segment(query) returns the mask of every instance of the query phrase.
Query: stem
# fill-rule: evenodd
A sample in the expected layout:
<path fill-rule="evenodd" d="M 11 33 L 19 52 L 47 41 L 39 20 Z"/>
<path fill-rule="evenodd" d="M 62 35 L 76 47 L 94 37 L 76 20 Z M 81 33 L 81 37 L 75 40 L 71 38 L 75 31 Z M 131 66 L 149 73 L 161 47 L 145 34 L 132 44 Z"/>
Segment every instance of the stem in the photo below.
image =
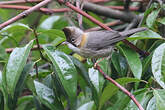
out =
<path fill-rule="evenodd" d="M 140 110 L 145 110 L 143 108 L 133 95 L 134 94 L 131 94 L 128 90 L 123 87 L 118 83 L 110 77 L 104 73 L 98 64 L 96 64 L 96 67 L 98 71 L 102 74 L 104 78 L 108 80 L 116 86 L 128 96 L 130 97 L 137 106 L 139 109 Z"/>
<path fill-rule="evenodd" d="M 23 12 L 16 16 L 1 24 L 0 25 L 0 29 L 2 29 L 10 24 L 11 24 L 19 20 L 20 19 L 21 19 L 25 17 L 34 11 L 39 9 L 40 7 L 44 6 L 50 2 L 52 1 L 50 0 L 45 0 L 43 1 L 31 8 Z"/>

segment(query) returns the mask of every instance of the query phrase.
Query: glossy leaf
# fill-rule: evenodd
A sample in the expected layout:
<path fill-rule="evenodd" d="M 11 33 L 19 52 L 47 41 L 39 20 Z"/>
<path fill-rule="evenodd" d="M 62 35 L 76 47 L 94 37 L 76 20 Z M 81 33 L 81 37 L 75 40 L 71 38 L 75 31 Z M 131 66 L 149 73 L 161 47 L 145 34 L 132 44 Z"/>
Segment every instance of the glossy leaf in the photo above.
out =
<path fill-rule="evenodd" d="M 165 25 L 165 17 L 163 18 L 158 20 L 159 23 L 160 21 L 160 23 Z"/>
<path fill-rule="evenodd" d="M 15 48 L 11 54 L 8 61 L 6 68 L 6 79 L 8 91 L 13 97 L 15 89 L 15 88 L 18 81 L 21 75 L 21 73 L 25 65 L 29 54 L 33 44 L 33 41 L 29 42 L 25 47 L 19 48 Z"/>
<path fill-rule="evenodd" d="M 4 28 L 0 31 L 0 36 L 1 34 L 2 38 L 7 38 L 3 41 L 2 46 L 7 47 L 9 47 L 14 46 L 12 47 L 18 46 L 18 43 L 22 40 L 22 36 L 23 38 L 26 34 L 26 32 L 30 30 L 31 32 L 31 30 L 27 25 L 20 23 L 16 23 L 12 24 Z"/>
<path fill-rule="evenodd" d="M 165 78 L 165 43 L 161 44 L 158 48 L 156 48 L 153 54 L 152 61 L 152 72 L 154 76 L 154 77 L 156 80 L 161 86 L 161 87 L 165 88 L 165 82 L 164 84 Z"/>
<path fill-rule="evenodd" d="M 80 107 L 76 110 L 92 110 L 92 109 L 94 102 L 92 101 L 89 102 L 84 104 Z"/>
<path fill-rule="evenodd" d="M 160 9 L 155 9 L 157 10 L 153 10 L 148 16 L 146 20 L 146 23 L 149 28 L 153 28 L 152 27 L 154 24 L 158 15 L 160 11 Z"/>
<path fill-rule="evenodd" d="M 87 68 L 85 68 L 85 67 L 80 61 L 73 57 L 70 57 L 75 65 L 75 66 L 79 68 L 81 72 L 80 72 L 82 76 L 92 90 L 92 94 L 93 100 L 94 100 L 96 105 L 98 105 L 98 95 L 97 91 L 95 87 L 91 81 L 88 73 Z"/>
<path fill-rule="evenodd" d="M 111 83 L 109 83 L 104 89 L 104 90 L 100 98 L 100 102 L 99 106 L 100 110 L 101 108 L 105 103 L 105 102 L 111 98 L 114 94 L 116 94 L 119 89 L 119 88 L 114 85 Z M 117 82 L 123 86 L 124 85 L 128 83 L 135 82 L 140 82 L 141 80 L 134 78 L 120 78 L 116 80 Z"/>
<path fill-rule="evenodd" d="M 60 16 L 51 16 L 49 17 L 43 21 L 41 25 L 40 24 L 40 28 L 47 29 L 51 29 L 53 27 L 53 23 L 60 19 Z"/>
<path fill-rule="evenodd" d="M 146 110 L 156 110 L 156 102 L 155 97 L 152 97 L 149 101 L 147 105 Z"/>
<path fill-rule="evenodd" d="M 0 70 L 0 91 L 2 88 L 2 82 L 3 84 L 2 79 L 2 72 Z"/>
<path fill-rule="evenodd" d="M 37 81 L 34 81 L 34 83 L 36 90 L 37 95 L 38 95 L 41 102 L 52 110 L 56 110 L 58 108 L 55 107 L 54 100 L 55 97 L 52 89 L 49 88 L 43 84 Z"/>
<path fill-rule="evenodd" d="M 3 59 L 3 60 L 7 60 L 8 58 L 8 56 L 6 52 L 4 47 L 0 45 L 0 60 Z"/>
<path fill-rule="evenodd" d="M 162 37 L 157 33 L 151 30 L 145 30 L 147 31 L 142 31 L 134 34 L 126 39 L 130 40 L 134 40 L 147 39 L 162 39 Z"/>
<path fill-rule="evenodd" d="M 71 101 L 71 104 L 75 104 L 74 103 L 76 99 L 77 85 L 77 72 L 75 67 L 72 61 L 69 56 L 62 52 L 60 52 L 56 50 L 54 52 L 49 50 L 48 50 L 46 46 L 44 46 L 44 49 L 48 56 L 52 62 L 56 70 L 55 74 L 58 74 L 58 76 L 68 96 L 70 101 Z"/>
<path fill-rule="evenodd" d="M 117 52 L 113 52 L 111 59 L 114 66 L 119 75 L 124 76 L 125 76 L 126 73 L 128 69 L 127 62 L 125 58 L 118 53 Z"/>
<path fill-rule="evenodd" d="M 126 58 L 131 70 L 132 70 L 134 77 L 140 79 L 141 78 L 142 70 L 142 66 L 140 58 L 139 60 L 139 55 L 133 50 L 125 46 L 121 46 L 123 47 L 120 47 L 120 51 L 121 50 L 123 54 Z"/>
<path fill-rule="evenodd" d="M 156 108 L 159 110 L 165 110 L 165 90 L 163 89 L 161 90 L 154 90 L 154 94 L 156 101 Z"/>

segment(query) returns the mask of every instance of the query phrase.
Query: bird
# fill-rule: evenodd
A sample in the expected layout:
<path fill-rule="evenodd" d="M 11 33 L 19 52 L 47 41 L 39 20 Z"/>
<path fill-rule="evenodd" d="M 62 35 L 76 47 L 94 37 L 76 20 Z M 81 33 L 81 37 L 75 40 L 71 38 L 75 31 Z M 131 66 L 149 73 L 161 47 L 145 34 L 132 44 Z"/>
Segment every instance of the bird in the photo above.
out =
<path fill-rule="evenodd" d="M 123 40 L 127 37 L 137 32 L 144 31 L 148 29 L 144 27 L 138 28 L 133 29 L 121 32 L 116 31 L 112 30 L 105 30 L 97 31 L 85 32 L 79 28 L 75 26 L 68 26 L 62 29 L 66 37 L 66 41 L 62 43 L 65 44 L 74 52 L 78 54 L 83 57 L 88 58 L 97 58 L 106 57 L 110 55 L 113 51 L 115 47 L 115 44 Z"/>

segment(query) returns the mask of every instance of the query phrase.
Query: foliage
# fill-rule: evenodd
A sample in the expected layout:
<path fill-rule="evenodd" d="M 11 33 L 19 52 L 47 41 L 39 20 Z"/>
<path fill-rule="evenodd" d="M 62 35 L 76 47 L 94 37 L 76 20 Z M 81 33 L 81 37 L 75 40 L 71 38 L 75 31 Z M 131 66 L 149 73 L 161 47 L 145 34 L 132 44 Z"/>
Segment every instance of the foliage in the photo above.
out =
<path fill-rule="evenodd" d="M 62 30 L 65 26 L 68 26 L 77 21 L 73 19 L 71 24 L 65 14 L 46 15 L 39 12 L 34 13 L 21 20 L 0 30 L 0 110 L 62 110 L 66 109 L 75 110 L 137 110 L 138 108 L 130 98 L 102 76 L 97 69 L 93 68 L 93 64 L 90 58 L 85 60 L 80 56 L 74 53 L 72 56 L 72 51 L 65 45 L 58 45 L 66 40 L 65 36 Z M 134 50 L 121 42 L 116 45 L 117 51 L 113 52 L 110 60 L 106 58 L 102 61 L 99 64 L 103 71 L 131 92 L 143 107 L 146 110 L 165 110 L 165 45 L 164 38 L 162 38 L 158 27 L 165 24 L 165 18 L 160 16 L 161 11 L 165 9 L 164 5 L 161 6 L 157 3 L 153 3 L 144 13 L 144 18 L 142 24 L 143 27 L 147 27 L 149 30 L 137 33 L 129 37 L 128 40 L 133 42 L 138 47 L 146 52 L 150 52 L 150 56 L 141 56 Z M 42 54 L 46 61 L 42 58 L 38 50 L 34 51 L 30 51 L 36 43 L 35 36 L 33 29 L 37 32 L 40 45 L 42 45 Z M 0 18 L 0 22 L 3 22 L 9 19 L 13 10 L 0 9 L 1 14 Z M 98 26 L 83 16 L 83 24 L 86 29 Z M 102 17 L 90 11 L 89 14 L 102 22 L 106 23 L 106 21 L 114 21 L 113 19 Z M 122 4 L 120 0 L 111 2 L 103 3 L 106 5 Z M 14 48 L 11 52 L 7 51 L 8 48 Z M 38 22 L 38 26 L 34 27 L 35 22 Z M 113 26 L 115 30 L 117 26 Z M 117 27 L 122 27 L 123 25 Z"/>

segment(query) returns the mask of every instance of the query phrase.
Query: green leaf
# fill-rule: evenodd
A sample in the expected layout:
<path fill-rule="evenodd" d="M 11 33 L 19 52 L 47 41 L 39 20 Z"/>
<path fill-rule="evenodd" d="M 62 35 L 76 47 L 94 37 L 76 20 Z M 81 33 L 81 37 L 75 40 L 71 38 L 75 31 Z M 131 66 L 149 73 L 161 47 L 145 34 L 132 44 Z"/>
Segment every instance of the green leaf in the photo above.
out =
<path fill-rule="evenodd" d="M 2 79 L 2 72 L 0 70 L 0 90 L 2 90 L 2 82 L 3 84 Z"/>
<path fill-rule="evenodd" d="M 38 29 L 38 33 L 40 33 L 38 37 L 41 42 L 39 43 L 43 44 L 49 42 L 50 42 L 54 45 L 52 46 L 55 46 L 66 40 L 64 33 L 60 30 L 55 29 L 51 29 L 47 30 L 40 29 L 39 31 Z"/>
<path fill-rule="evenodd" d="M 69 56 L 62 52 L 60 52 L 56 50 L 54 52 L 49 50 L 48 49 L 46 46 L 43 46 L 44 49 L 46 53 L 52 62 L 54 66 L 56 71 L 55 70 L 55 74 L 58 74 L 58 76 L 68 96 L 71 103 L 72 104 L 74 104 L 71 106 L 75 106 L 74 105 L 76 99 L 77 87 L 77 72 L 75 67 L 72 61 Z"/>
<path fill-rule="evenodd" d="M 165 25 L 165 17 L 158 20 L 159 23 L 160 21 L 160 23 Z"/>
<path fill-rule="evenodd" d="M 133 73 L 134 77 L 140 79 L 141 78 L 142 70 L 142 66 L 140 58 L 139 60 L 139 55 L 133 50 L 125 46 L 120 46 L 122 47 L 119 47 L 123 54 L 126 58 L 129 65 Z"/>
<path fill-rule="evenodd" d="M 103 105 L 104 105 L 106 101 L 110 99 L 114 94 L 116 94 L 119 89 L 119 88 L 114 85 L 115 84 L 109 83 L 105 88 L 100 98 L 99 110 L 100 110 Z M 120 78 L 115 81 L 117 82 L 123 86 L 124 85 L 128 83 L 135 82 L 140 82 L 141 80 L 134 78 Z"/>
<path fill-rule="evenodd" d="M 89 86 L 92 90 L 92 94 L 93 100 L 94 100 L 96 105 L 98 105 L 98 99 L 99 101 L 97 91 L 90 79 L 89 76 L 87 69 L 86 67 L 85 69 L 85 67 L 80 61 L 75 58 L 71 56 L 70 57 L 75 65 L 77 68 L 78 66 L 78 68 L 80 71 L 80 73 Z"/>
<path fill-rule="evenodd" d="M 158 33 L 154 32 L 151 30 L 146 30 L 148 31 L 144 31 L 136 33 L 126 39 L 130 40 L 134 40 L 147 39 L 162 39 L 162 38 Z"/>
<path fill-rule="evenodd" d="M 8 58 L 8 56 L 6 52 L 4 47 L 0 45 L 0 54 L 1 52 L 0 57 L 0 61 L 2 59 L 6 61 Z"/>
<path fill-rule="evenodd" d="M 15 88 L 18 81 L 21 75 L 21 73 L 25 65 L 29 54 L 33 44 L 33 41 L 29 42 L 25 47 L 19 48 L 15 48 L 11 54 L 8 61 L 6 68 L 6 78 L 7 86 L 9 94 L 11 94 L 13 97 L 15 89 Z"/>
<path fill-rule="evenodd" d="M 146 23 L 149 28 L 152 28 L 155 22 L 158 15 L 160 11 L 160 9 L 155 9 L 157 10 L 153 10 L 148 16 L 146 20 Z"/>
<path fill-rule="evenodd" d="M 92 110 L 92 109 L 94 102 L 92 101 L 89 102 L 84 104 L 80 107 L 76 110 Z"/>
<path fill-rule="evenodd" d="M 116 70 L 119 74 L 119 75 L 124 76 L 125 76 L 126 73 L 128 69 L 127 63 L 125 58 L 118 53 L 117 52 L 113 52 L 111 59 L 114 66 Z"/>
<path fill-rule="evenodd" d="M 165 110 L 165 90 L 164 89 L 160 90 L 162 89 L 158 90 L 154 90 L 154 94 L 156 101 L 156 108 L 159 110 Z"/>
<path fill-rule="evenodd" d="M 36 90 L 37 95 L 38 95 L 41 102 L 52 110 L 56 110 L 57 109 L 54 103 L 54 98 L 55 98 L 53 90 L 49 88 L 43 84 L 37 81 L 34 81 L 34 83 Z"/>
<path fill-rule="evenodd" d="M 156 110 L 156 104 L 155 97 L 152 97 L 149 101 L 147 105 L 146 110 Z"/>
<path fill-rule="evenodd" d="M 4 41 L 3 42 L 3 46 L 6 47 L 12 47 L 10 46 L 14 47 L 19 45 L 17 44 L 22 40 L 22 36 L 23 38 L 26 34 L 27 30 L 28 30 L 32 31 L 31 30 L 27 25 L 20 23 L 16 23 L 12 24 L 4 28 L 0 31 L 0 39 L 4 38 L 8 38 Z"/>
<path fill-rule="evenodd" d="M 154 77 L 158 83 L 159 83 L 161 87 L 165 88 L 165 82 L 164 84 L 165 78 L 165 43 L 161 44 L 160 46 L 156 48 L 153 54 L 152 61 L 152 65 L 151 63 L 152 68 L 152 72 L 154 76 Z"/>
<path fill-rule="evenodd" d="M 101 93 L 102 91 L 103 85 L 105 81 L 102 75 L 100 74 L 99 74 L 98 70 L 97 70 L 93 68 L 89 68 L 88 72 L 89 76 L 90 79 L 96 89 L 98 93 Z"/>
<path fill-rule="evenodd" d="M 60 18 L 60 16 L 51 16 L 49 17 L 43 21 L 39 27 L 43 29 L 51 29 L 53 27 L 53 23 L 59 20 Z"/>

